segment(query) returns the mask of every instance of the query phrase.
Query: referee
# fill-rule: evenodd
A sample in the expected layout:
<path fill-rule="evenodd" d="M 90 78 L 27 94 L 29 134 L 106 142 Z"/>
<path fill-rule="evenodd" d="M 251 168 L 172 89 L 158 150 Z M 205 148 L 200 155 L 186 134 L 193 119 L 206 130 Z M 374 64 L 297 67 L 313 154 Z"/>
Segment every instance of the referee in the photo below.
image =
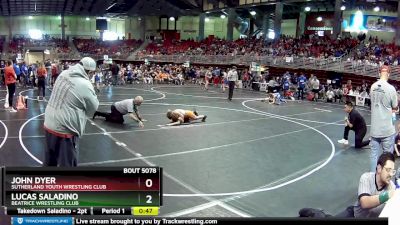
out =
<path fill-rule="evenodd" d="M 237 67 L 235 66 L 233 66 L 231 70 L 228 72 L 227 77 L 229 84 L 229 93 L 228 100 L 231 101 L 232 101 L 232 98 L 235 85 L 238 79 Z"/>
<path fill-rule="evenodd" d="M 363 140 L 364 136 L 365 137 L 367 130 L 366 122 L 359 112 L 355 110 L 352 102 L 348 101 L 345 105 L 344 111 L 348 113 L 348 117 L 345 120 L 346 127 L 345 127 L 343 139 L 338 141 L 340 144 L 344 144 L 347 145 L 348 143 L 348 139 L 349 131 L 352 130 L 355 132 L 355 148 L 357 149 L 362 148 L 365 146 L 369 145 L 370 140 L 364 141 Z"/>
<path fill-rule="evenodd" d="M 112 105 L 111 106 L 111 113 L 103 112 L 96 111 L 93 116 L 94 120 L 96 116 L 105 117 L 107 121 L 115 123 L 123 124 L 124 120 L 123 115 L 124 115 L 128 114 L 130 118 L 138 122 L 139 127 L 143 128 L 144 126 L 143 122 L 147 120 L 142 119 L 138 111 L 137 107 L 141 105 L 143 101 L 143 97 L 139 96 L 137 96 L 133 99 L 128 99 L 117 102 L 116 102 Z"/>

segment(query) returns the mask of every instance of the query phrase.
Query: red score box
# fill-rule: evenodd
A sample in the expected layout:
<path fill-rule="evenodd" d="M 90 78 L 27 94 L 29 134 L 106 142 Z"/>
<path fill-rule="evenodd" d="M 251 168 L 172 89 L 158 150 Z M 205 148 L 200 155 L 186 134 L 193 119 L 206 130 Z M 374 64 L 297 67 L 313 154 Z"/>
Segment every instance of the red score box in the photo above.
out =
<path fill-rule="evenodd" d="M 149 178 L 140 178 L 139 184 L 140 186 L 140 190 L 160 190 L 160 179 L 158 178 L 153 177 Z"/>

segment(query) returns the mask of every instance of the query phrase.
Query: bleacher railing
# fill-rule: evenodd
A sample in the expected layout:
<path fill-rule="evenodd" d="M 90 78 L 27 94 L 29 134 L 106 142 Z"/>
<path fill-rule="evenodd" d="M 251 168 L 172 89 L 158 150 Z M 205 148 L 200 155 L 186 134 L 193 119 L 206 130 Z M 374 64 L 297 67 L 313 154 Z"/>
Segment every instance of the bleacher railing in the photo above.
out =
<path fill-rule="evenodd" d="M 267 55 L 261 56 L 235 55 L 237 56 L 209 55 L 198 55 L 194 56 L 190 55 L 138 55 L 131 58 L 134 61 L 145 61 L 146 58 L 150 62 L 168 62 L 180 64 L 188 61 L 192 63 L 219 65 L 249 65 L 253 62 L 267 66 L 276 66 L 286 68 L 299 68 L 332 71 L 356 74 L 378 78 L 378 72 L 381 65 L 365 60 L 361 61 L 361 60 L 356 61 L 348 59 L 348 56 L 340 57 L 319 58 L 307 57 L 287 57 Z M 391 66 L 391 79 L 398 80 L 400 81 L 400 66 L 396 65 Z"/>

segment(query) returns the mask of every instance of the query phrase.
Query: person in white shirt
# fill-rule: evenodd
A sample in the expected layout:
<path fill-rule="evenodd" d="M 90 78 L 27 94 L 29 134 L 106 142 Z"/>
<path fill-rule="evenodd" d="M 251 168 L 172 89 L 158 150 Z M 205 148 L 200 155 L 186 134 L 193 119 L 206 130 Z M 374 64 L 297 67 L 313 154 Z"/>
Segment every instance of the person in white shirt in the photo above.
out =
<path fill-rule="evenodd" d="M 227 73 L 226 71 L 222 71 L 222 81 L 223 79 L 222 83 L 221 88 L 222 86 L 222 91 L 225 92 L 225 89 L 227 88 L 225 88 L 228 83 L 227 77 Z"/>
<path fill-rule="evenodd" d="M 312 80 L 310 82 L 312 90 L 312 91 L 314 94 L 314 101 L 317 101 L 319 92 L 320 85 L 320 81 L 318 80 L 316 76 L 313 76 Z"/>
<path fill-rule="evenodd" d="M 326 101 L 329 102 L 333 102 L 335 95 L 335 94 L 332 89 L 332 87 L 330 87 L 326 93 Z"/>
<path fill-rule="evenodd" d="M 234 67 L 233 65 L 232 70 L 229 71 L 227 75 L 227 78 L 229 82 L 229 93 L 228 100 L 231 101 L 232 101 L 232 98 L 235 85 L 238 79 L 238 72 L 235 70 L 237 69 L 235 65 Z"/>
<path fill-rule="evenodd" d="M 108 121 L 114 123 L 124 124 L 124 120 L 123 115 L 127 115 L 133 120 L 137 122 L 140 128 L 143 128 L 144 126 L 143 122 L 147 121 L 141 117 L 138 111 L 138 107 L 142 104 L 143 100 L 143 96 L 136 96 L 135 98 L 131 99 L 127 99 L 113 103 L 111 106 L 111 113 L 96 111 L 94 114 L 92 119 L 95 120 L 96 116 L 105 117 L 107 122 Z"/>

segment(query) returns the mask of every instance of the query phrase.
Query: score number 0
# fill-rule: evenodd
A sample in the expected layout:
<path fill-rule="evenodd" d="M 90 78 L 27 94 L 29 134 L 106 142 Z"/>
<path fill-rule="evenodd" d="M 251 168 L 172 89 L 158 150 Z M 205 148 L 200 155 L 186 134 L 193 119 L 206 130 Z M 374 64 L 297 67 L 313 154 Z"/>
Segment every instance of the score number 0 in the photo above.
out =
<path fill-rule="evenodd" d="M 152 187 L 153 183 L 151 179 L 147 179 L 145 182 L 145 186 L 149 188 Z M 146 195 L 147 200 L 146 203 L 148 204 L 152 204 L 152 196 L 150 195 Z"/>

